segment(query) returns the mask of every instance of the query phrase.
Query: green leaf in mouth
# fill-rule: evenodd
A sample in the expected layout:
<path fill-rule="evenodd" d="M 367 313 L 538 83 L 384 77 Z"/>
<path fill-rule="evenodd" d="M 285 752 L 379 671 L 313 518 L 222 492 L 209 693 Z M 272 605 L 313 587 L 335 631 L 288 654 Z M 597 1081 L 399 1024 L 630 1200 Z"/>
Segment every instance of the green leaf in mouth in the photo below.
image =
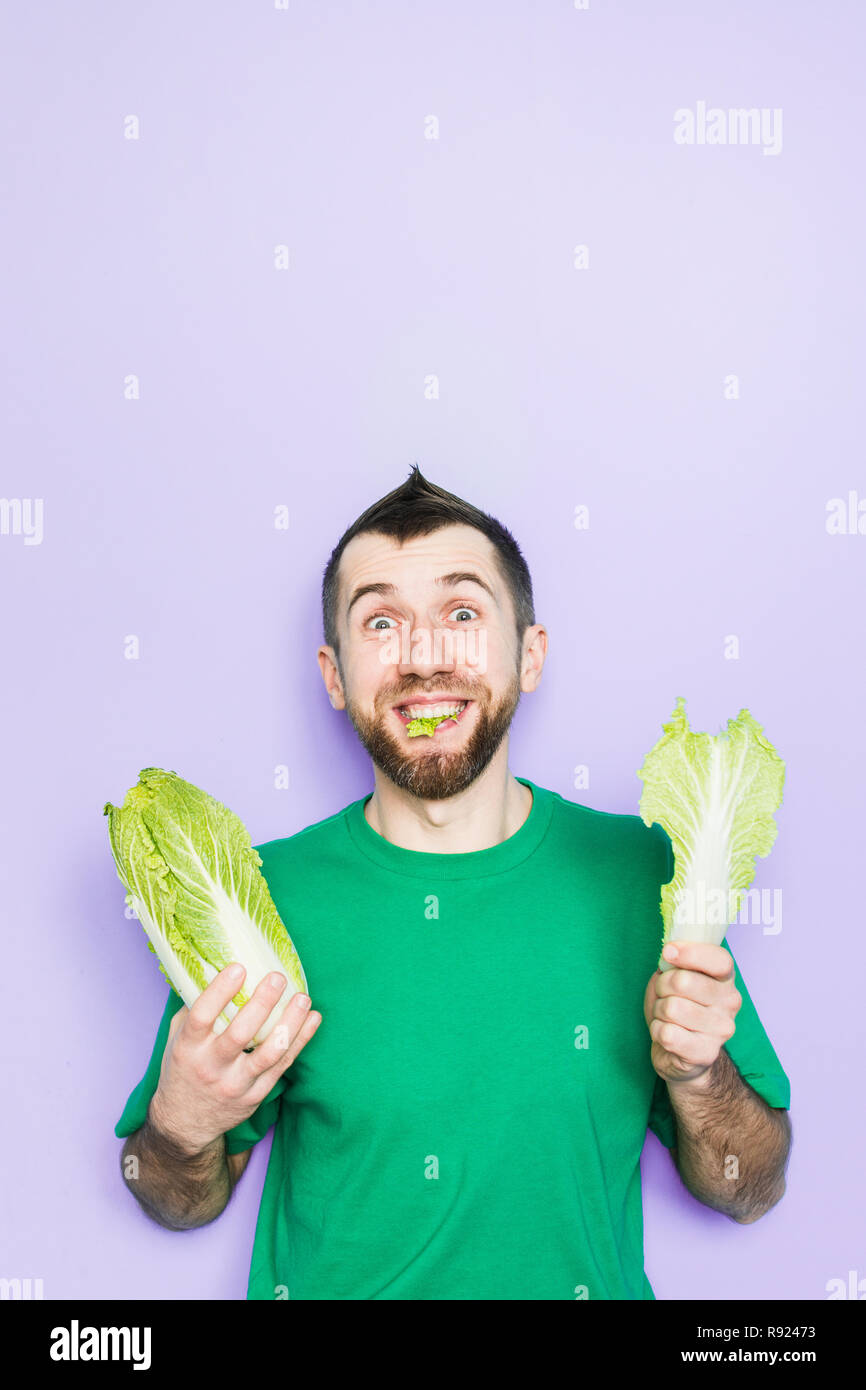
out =
<path fill-rule="evenodd" d="M 439 716 L 419 717 L 411 720 L 407 727 L 408 737 L 415 737 L 423 735 L 433 736 L 436 728 L 443 720 L 452 719 L 457 723 L 457 714 Z"/>

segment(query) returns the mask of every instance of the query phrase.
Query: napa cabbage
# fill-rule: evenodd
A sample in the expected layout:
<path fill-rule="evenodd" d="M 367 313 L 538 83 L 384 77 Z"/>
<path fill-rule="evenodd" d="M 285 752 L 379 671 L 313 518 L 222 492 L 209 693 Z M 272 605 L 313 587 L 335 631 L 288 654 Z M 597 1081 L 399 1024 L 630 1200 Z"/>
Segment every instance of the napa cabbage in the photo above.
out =
<path fill-rule="evenodd" d="M 643 782 L 639 811 L 644 824 L 660 823 L 672 842 L 675 870 L 672 880 L 661 887 L 660 909 L 664 928 L 661 950 L 668 941 L 689 940 L 721 945 L 727 927 L 738 914 L 744 894 L 754 879 L 756 858 L 768 855 L 778 834 L 774 814 L 782 800 L 786 766 L 748 710 L 741 709 L 736 719 L 729 719 L 726 732 L 715 735 L 690 731 L 683 697 L 679 697 L 669 723 L 663 724 L 663 736 L 648 753 L 638 774 Z M 660 957 L 660 970 L 673 968 Z"/>
<path fill-rule="evenodd" d="M 218 973 L 234 961 L 246 968 L 243 984 L 216 1020 L 213 1031 L 221 1033 L 267 974 L 276 970 L 287 976 L 286 988 L 249 1045 L 256 1046 L 266 1038 L 294 992 L 308 992 L 303 968 L 261 872 L 262 860 L 241 820 L 220 802 L 174 773 L 156 767 L 141 770 L 138 784 L 129 789 L 120 808 L 105 802 L 110 845 L 119 878 L 127 890 L 126 902 L 136 913 L 169 984 L 189 1007 Z"/>

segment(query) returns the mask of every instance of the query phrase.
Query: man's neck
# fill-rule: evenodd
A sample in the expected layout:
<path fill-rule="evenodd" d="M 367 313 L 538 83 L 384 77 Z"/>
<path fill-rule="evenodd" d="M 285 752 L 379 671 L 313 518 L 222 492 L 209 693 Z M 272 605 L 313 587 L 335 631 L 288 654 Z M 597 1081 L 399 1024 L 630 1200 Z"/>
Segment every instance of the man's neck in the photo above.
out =
<path fill-rule="evenodd" d="M 495 768 L 495 758 L 482 775 L 461 793 L 443 800 L 423 801 L 391 783 L 377 768 L 375 790 L 365 809 L 365 816 L 372 829 L 390 843 L 409 850 L 432 853 L 466 853 L 490 848 L 513 836 L 525 822 L 532 808 L 533 797 L 530 788 L 517 781 L 504 760 L 501 769 Z"/>

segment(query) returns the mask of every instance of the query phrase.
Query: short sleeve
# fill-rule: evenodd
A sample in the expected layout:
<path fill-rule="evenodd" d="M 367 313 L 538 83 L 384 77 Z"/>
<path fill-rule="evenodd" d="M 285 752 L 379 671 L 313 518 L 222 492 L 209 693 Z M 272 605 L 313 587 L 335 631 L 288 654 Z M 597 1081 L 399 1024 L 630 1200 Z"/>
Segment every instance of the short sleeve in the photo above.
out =
<path fill-rule="evenodd" d="M 771 1107 L 788 1109 L 790 1105 L 790 1083 L 759 1017 L 734 959 L 735 983 L 743 1001 L 735 1021 L 735 1034 L 723 1045 L 743 1078 Z M 676 1123 L 665 1082 L 657 1076 L 647 1125 L 667 1148 L 676 1147 Z M 721 944 L 734 956 L 726 939 Z"/>
<path fill-rule="evenodd" d="M 162 1060 L 173 1016 L 183 1005 L 183 1000 L 170 988 L 146 1073 L 130 1095 L 114 1131 L 117 1137 L 123 1138 L 134 1133 L 144 1124 L 150 1103 L 159 1082 Z M 280 1100 L 289 1083 L 289 1075 L 284 1073 L 253 1114 L 246 1120 L 225 1134 L 227 1153 L 243 1152 L 257 1143 L 275 1122 L 279 1114 Z"/>

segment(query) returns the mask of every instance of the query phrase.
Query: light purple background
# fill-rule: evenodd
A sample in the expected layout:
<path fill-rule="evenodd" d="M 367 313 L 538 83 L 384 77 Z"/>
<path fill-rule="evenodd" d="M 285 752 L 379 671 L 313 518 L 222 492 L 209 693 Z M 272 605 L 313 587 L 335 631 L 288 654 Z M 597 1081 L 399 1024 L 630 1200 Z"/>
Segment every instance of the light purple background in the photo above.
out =
<path fill-rule="evenodd" d="M 524 547 L 551 645 L 542 685 L 517 711 L 511 770 L 603 811 L 637 812 L 640 763 L 682 693 L 694 728 L 715 732 L 746 704 L 788 763 L 777 843 L 754 885 L 783 891 L 782 933 L 733 925 L 729 939 L 791 1083 L 795 1141 L 784 1201 L 759 1223 L 742 1228 L 690 1198 L 654 1135 L 643 1152 L 646 1269 L 658 1297 L 826 1299 L 829 1279 L 866 1276 L 862 1172 L 864 759 L 863 604 L 866 536 L 828 534 L 827 502 L 866 488 L 863 460 L 863 17 L 859 4 L 590 3 L 341 3 L 105 4 L 19 6 L 2 21 L 4 496 L 44 499 L 43 543 L 2 534 L 4 1066 L 1 1275 L 43 1279 L 46 1298 L 243 1298 L 270 1137 L 259 1145 L 224 1216 L 202 1231 L 172 1235 L 147 1222 L 121 1184 L 114 1126 L 149 1057 L 167 991 L 139 925 L 125 919 L 102 812 L 151 764 L 174 769 L 222 799 L 245 820 L 255 843 L 294 833 L 372 789 L 371 769 L 344 715 L 331 711 L 318 670 L 320 573 L 342 530 L 418 463 L 426 475 L 501 518 Z M 675 144 L 674 110 L 697 106 L 783 108 L 783 149 Z M 574 790 L 573 767 L 590 766 L 590 789 Z M 289 765 L 289 791 L 273 789 L 275 765 Z M 124 659 L 126 635 L 139 635 L 141 659 Z M 123 398 L 127 374 L 139 376 L 140 400 Z M 574 529 L 576 505 L 590 507 L 590 529 Z M 289 246 L 289 270 L 274 269 L 274 247 Z M 739 636 L 740 659 L 724 659 L 727 635 Z M 288 531 L 273 527 L 278 505 L 290 507 Z M 123 138 L 128 115 L 139 117 L 140 139 Z M 724 398 L 727 375 L 739 377 L 740 399 Z M 589 269 L 573 268 L 579 244 L 589 246 Z M 514 1001 L 523 1017 L 545 1001 Z"/>

